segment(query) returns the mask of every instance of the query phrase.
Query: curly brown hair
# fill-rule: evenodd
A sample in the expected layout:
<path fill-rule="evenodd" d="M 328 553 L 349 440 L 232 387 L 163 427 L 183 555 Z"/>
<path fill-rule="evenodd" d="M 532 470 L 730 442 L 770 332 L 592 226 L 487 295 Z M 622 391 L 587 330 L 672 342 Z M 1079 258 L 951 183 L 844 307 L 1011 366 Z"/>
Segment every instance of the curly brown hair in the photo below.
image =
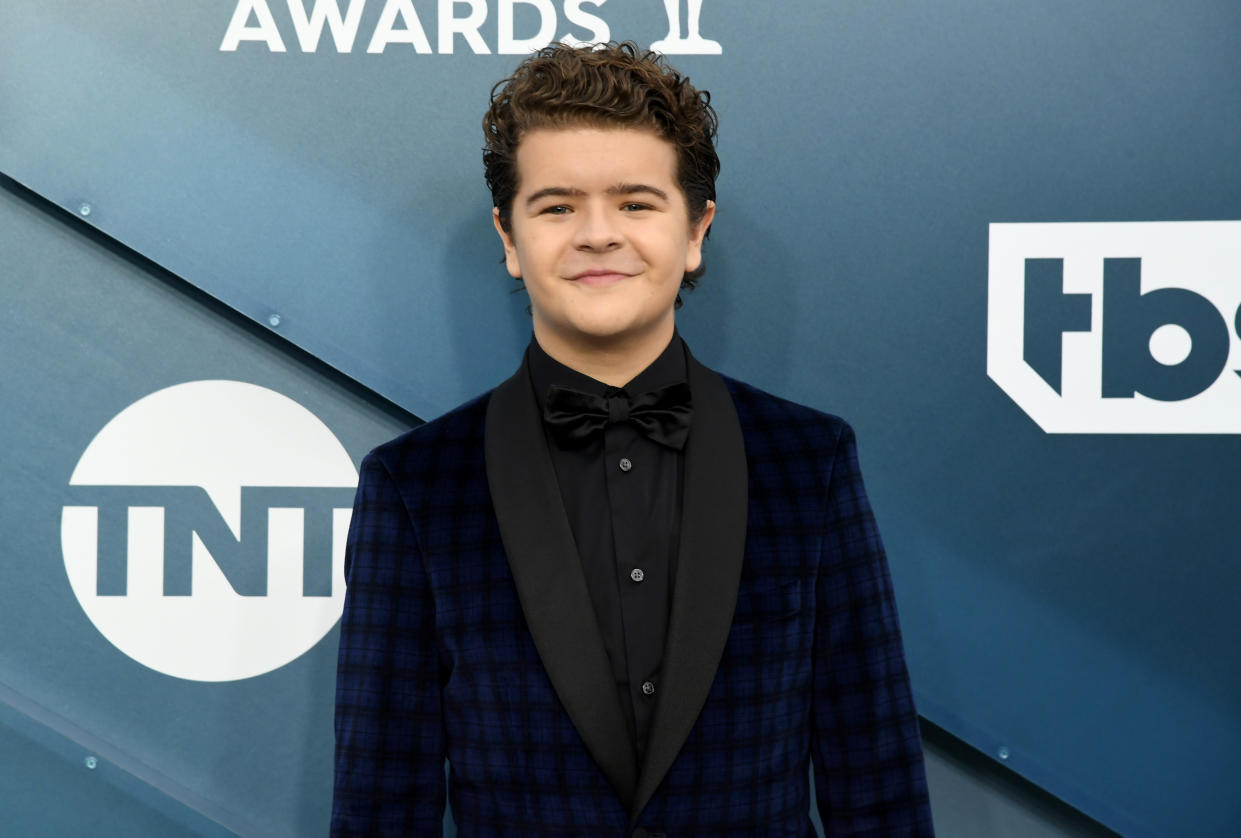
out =
<path fill-rule="evenodd" d="M 719 122 L 708 91 L 695 89 L 687 77 L 665 63 L 662 56 L 628 41 L 573 48 L 563 44 L 552 44 L 524 59 L 511 76 L 492 87 L 490 105 L 483 119 L 485 176 L 503 230 L 510 231 L 512 203 L 519 187 L 516 159 L 518 145 L 525 134 L 533 129 L 585 126 L 649 129 L 675 146 L 677 154 L 677 180 L 687 202 L 691 222 L 699 221 L 716 195 L 715 182 L 721 166 L 714 145 Z M 692 289 L 705 268 L 684 276 L 682 288 Z"/>

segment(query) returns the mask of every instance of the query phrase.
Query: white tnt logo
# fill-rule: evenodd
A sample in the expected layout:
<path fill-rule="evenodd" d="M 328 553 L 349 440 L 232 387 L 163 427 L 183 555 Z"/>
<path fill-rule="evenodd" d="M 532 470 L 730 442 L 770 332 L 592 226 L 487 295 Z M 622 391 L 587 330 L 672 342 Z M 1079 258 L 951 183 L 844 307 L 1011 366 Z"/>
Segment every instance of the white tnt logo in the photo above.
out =
<path fill-rule="evenodd" d="M 1241 220 L 1213 222 L 990 224 L 987 374 L 1048 433 L 1241 433 L 1241 289 Z"/>
<path fill-rule="evenodd" d="M 234 381 L 199 381 L 172 386 L 138 400 L 107 423 L 86 449 L 69 480 L 78 501 L 62 512 L 62 545 L 69 582 L 86 615 L 109 641 L 136 661 L 170 676 L 199 681 L 228 681 L 260 675 L 292 661 L 315 645 L 340 618 L 344 596 L 343 559 L 357 473 L 346 450 L 318 418 L 289 398 L 266 388 Z"/>

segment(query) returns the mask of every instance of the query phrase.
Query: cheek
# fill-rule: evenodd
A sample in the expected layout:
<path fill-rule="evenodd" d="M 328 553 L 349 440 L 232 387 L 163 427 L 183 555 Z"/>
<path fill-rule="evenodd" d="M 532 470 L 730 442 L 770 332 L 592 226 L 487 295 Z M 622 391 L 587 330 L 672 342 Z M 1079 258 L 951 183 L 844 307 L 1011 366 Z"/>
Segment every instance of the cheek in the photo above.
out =
<path fill-rule="evenodd" d="M 546 258 L 542 251 L 544 247 L 537 236 L 533 235 L 528 231 L 524 231 L 513 238 L 514 246 L 506 251 L 506 264 L 510 272 L 529 280 L 532 275 L 537 275 L 545 264 Z"/>
<path fill-rule="evenodd" d="M 667 273 L 675 276 L 675 282 L 678 286 L 685 272 L 693 270 L 699 257 L 687 238 L 669 247 L 664 259 Z"/>

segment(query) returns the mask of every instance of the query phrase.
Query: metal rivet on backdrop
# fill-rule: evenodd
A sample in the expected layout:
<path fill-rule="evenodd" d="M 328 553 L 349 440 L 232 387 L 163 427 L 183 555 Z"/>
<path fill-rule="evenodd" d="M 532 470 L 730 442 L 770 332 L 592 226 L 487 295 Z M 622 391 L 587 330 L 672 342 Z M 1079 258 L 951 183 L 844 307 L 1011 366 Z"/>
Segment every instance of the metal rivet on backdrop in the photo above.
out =
<path fill-rule="evenodd" d="M 1008 760 L 1010 756 L 1010 751 L 1008 747 L 1004 746 L 999 746 L 997 753 L 998 757 L 1002 760 Z"/>
<path fill-rule="evenodd" d="M 281 322 L 281 315 L 274 313 L 268 317 L 268 323 L 273 327 L 278 327 Z"/>
<path fill-rule="evenodd" d="M 98 762 L 97 758 L 93 755 L 88 755 L 84 760 L 85 768 L 92 770 L 96 769 Z"/>
<path fill-rule="evenodd" d="M 84 202 L 79 205 L 78 212 L 82 217 L 89 217 L 93 211 L 93 208 L 91 204 L 87 202 Z"/>

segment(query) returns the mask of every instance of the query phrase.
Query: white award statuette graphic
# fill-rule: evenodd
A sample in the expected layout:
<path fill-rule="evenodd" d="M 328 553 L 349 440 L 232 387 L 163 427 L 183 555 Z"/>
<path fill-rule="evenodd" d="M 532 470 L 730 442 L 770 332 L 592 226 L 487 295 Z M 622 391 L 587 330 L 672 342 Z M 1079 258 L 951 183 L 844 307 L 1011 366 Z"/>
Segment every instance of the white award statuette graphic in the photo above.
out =
<path fill-rule="evenodd" d="M 1241 434 L 1241 221 L 1137 222 L 990 224 L 987 347 L 987 373 L 1046 433 Z"/>
<path fill-rule="evenodd" d="M 300 404 L 270 389 L 235 381 L 212 380 L 184 383 L 152 393 L 124 409 L 101 429 L 82 455 L 70 479 L 76 502 L 63 508 L 61 538 L 66 571 L 73 591 L 92 624 L 118 649 L 141 664 L 171 676 L 196 681 L 229 681 L 261 675 L 293 661 L 319 642 L 341 617 L 344 595 L 344 549 L 357 473 L 348 453 L 324 423 Z"/>
<path fill-rule="evenodd" d="M 700 19 L 703 0 L 664 0 L 665 11 L 668 21 L 669 30 L 666 38 L 651 44 L 651 50 L 668 55 L 722 55 L 722 46 L 719 42 L 704 38 L 700 34 Z M 685 37 L 681 37 L 681 9 L 683 2 L 687 7 L 687 29 Z"/>

